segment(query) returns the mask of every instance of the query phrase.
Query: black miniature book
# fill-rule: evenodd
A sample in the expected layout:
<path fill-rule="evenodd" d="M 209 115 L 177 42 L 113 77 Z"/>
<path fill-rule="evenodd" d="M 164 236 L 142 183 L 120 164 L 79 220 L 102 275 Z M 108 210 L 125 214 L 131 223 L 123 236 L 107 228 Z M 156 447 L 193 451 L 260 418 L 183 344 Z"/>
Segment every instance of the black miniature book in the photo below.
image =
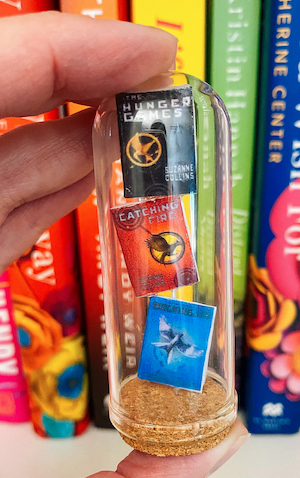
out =
<path fill-rule="evenodd" d="M 194 106 L 192 88 L 188 85 L 163 90 L 138 93 L 123 93 L 116 96 L 121 150 L 121 156 L 124 184 L 124 196 L 128 198 L 190 194 L 196 192 L 196 156 L 194 122 Z"/>

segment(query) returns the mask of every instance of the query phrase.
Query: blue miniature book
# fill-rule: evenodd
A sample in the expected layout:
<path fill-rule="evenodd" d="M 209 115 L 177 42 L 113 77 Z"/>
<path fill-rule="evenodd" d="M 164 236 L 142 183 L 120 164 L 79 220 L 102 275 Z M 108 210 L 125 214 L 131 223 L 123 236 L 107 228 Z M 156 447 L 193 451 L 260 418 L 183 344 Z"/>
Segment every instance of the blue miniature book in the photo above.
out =
<path fill-rule="evenodd" d="M 206 378 L 207 369 L 216 307 L 158 296 L 150 297 L 147 320 L 138 372 L 138 378 L 185 389 L 201 392 Z"/>

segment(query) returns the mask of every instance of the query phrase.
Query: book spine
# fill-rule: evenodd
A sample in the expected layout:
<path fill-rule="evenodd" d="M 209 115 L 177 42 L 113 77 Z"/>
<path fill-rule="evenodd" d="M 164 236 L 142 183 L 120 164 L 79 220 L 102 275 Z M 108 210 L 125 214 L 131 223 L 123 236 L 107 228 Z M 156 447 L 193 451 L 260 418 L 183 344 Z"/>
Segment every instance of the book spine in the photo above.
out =
<path fill-rule="evenodd" d="M 158 27 L 174 35 L 178 38 L 178 46 L 176 62 L 176 69 L 197 77 L 203 80 L 205 77 L 205 40 L 206 16 L 205 12 L 206 4 L 205 0 L 189 0 L 184 4 L 179 0 L 167 0 L 163 1 L 157 0 L 131 0 L 131 20 L 135 23 Z"/>
<path fill-rule="evenodd" d="M 300 234 L 299 222 L 300 204 L 299 162 L 300 152 L 300 93 L 299 54 L 300 34 L 299 29 L 300 3 L 295 0 L 266 0 L 263 5 L 263 21 L 261 75 L 259 87 L 257 161 L 253 215 L 253 229 L 249 270 L 246 332 L 248 347 L 247 394 L 247 411 L 248 427 L 251 433 L 295 433 L 300 429 L 300 372 L 298 361 L 300 345 L 299 284 Z"/>
<path fill-rule="evenodd" d="M 86 328 L 90 381 L 92 400 L 92 412 L 94 424 L 98 427 L 107 428 L 112 426 L 108 417 L 108 380 L 105 323 L 102 282 L 101 258 L 98 227 L 96 195 L 95 191 L 76 211 L 76 218 L 79 252 L 79 256 Z M 128 20 L 128 0 L 60 0 L 60 8 L 63 12 L 86 15 L 96 18 L 122 20 Z M 85 107 L 70 102 L 67 107 L 69 115 L 78 112 Z M 116 192 L 118 187 L 118 177 L 116 174 Z"/>
<path fill-rule="evenodd" d="M 0 0 L 0 17 L 20 15 L 21 14 L 38 12 L 50 10 L 56 10 L 56 0 Z"/>
<path fill-rule="evenodd" d="M 30 420 L 30 414 L 26 380 L 22 368 L 20 349 L 17 336 L 17 331 L 14 320 L 13 313 L 13 308 L 8 273 L 6 272 L 0 276 L 0 420 L 10 422 L 22 422 Z"/>
<path fill-rule="evenodd" d="M 236 350 L 236 388 L 240 390 L 242 374 L 244 315 L 244 307 L 246 291 L 247 266 L 250 217 L 252 174 L 253 166 L 256 110 L 260 27 L 261 0 L 254 0 L 250 2 L 246 0 L 210 0 L 209 5 L 209 22 L 208 35 L 209 39 L 208 70 L 208 81 L 224 101 L 230 117 L 232 137 L 232 207 L 233 239 L 233 273 Z"/>
<path fill-rule="evenodd" d="M 82 332 L 79 287 L 76 268 L 74 217 L 72 213 L 59 221 L 43 234 L 37 244 L 24 254 L 9 270 L 14 304 L 14 310 L 21 348 L 22 363 L 29 387 L 31 418 L 35 429 L 39 435 L 50 437 L 68 437 L 82 433 L 88 424 L 87 405 L 88 401 L 86 363 Z M 0 1 L 0 16 L 5 16 L 45 11 L 56 8 L 56 1 L 23 0 L 17 1 Z M 26 124 L 60 118 L 59 109 L 36 116 L 17 118 L 3 118 L 0 123 L 0 134 Z M 73 392 L 68 385 L 72 380 L 74 387 Z M 54 380 L 47 380 L 51 374 Z"/>
<path fill-rule="evenodd" d="M 30 249 L 9 269 L 16 321 L 19 335 L 23 365 L 27 378 L 29 389 L 32 421 L 36 432 L 42 437 L 66 438 L 81 434 L 88 425 L 88 383 L 80 299 L 75 241 L 74 216 L 70 213 L 45 231 L 35 245 Z"/>
<path fill-rule="evenodd" d="M 24 117 L 12 117 L 4 118 L 0 119 L 0 135 L 19 127 L 29 124 L 50 120 L 59 119 L 59 111 L 60 110 L 56 109 L 46 113 L 34 116 Z"/>
<path fill-rule="evenodd" d="M 89 373 L 92 401 L 92 418 L 96 426 L 103 428 L 107 428 L 111 426 L 108 416 L 108 373 L 104 309 L 101 260 L 97 214 L 96 191 L 81 205 L 76 209 L 76 216 L 80 264 L 82 291 L 83 290 L 84 311 L 86 327 L 87 343 L 87 348 L 89 363 Z"/>
<path fill-rule="evenodd" d="M 160 28 L 174 35 L 178 38 L 178 43 L 176 61 L 176 70 L 195 76 L 201 79 L 205 78 L 206 24 L 206 0 L 190 0 L 184 5 L 178 0 L 165 0 L 163 3 L 158 0 L 131 0 L 131 20 L 136 23 Z M 177 299 L 189 300 L 193 300 L 193 293 L 191 285 L 179 289 L 176 293 Z M 191 209 L 192 200 L 189 194 L 183 197 L 183 201 L 189 227 L 191 228 Z M 169 295 L 168 291 L 162 295 Z"/>
<path fill-rule="evenodd" d="M 60 0 L 60 9 L 62 12 L 78 14 L 85 15 L 89 16 L 93 18 L 99 18 L 117 20 L 128 20 L 128 4 L 127 0 Z"/>

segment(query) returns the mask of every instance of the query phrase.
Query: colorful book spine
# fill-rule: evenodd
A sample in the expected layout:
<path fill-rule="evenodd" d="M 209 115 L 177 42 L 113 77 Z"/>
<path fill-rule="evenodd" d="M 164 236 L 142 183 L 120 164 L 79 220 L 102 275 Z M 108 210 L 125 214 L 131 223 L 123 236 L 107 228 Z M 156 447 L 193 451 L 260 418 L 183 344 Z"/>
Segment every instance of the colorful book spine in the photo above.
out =
<path fill-rule="evenodd" d="M 30 420 L 30 414 L 26 380 L 22 368 L 20 349 L 17 336 L 17 331 L 14 320 L 13 311 L 13 307 L 9 282 L 8 273 L 6 272 L 0 276 L 0 420 L 11 422 L 22 422 Z"/>
<path fill-rule="evenodd" d="M 16 321 L 21 348 L 23 367 L 26 374 L 29 390 L 32 422 L 37 433 L 44 437 L 63 438 L 81 434 L 88 424 L 88 382 L 81 310 L 75 242 L 74 216 L 69 214 L 45 231 L 35 245 L 30 249 L 9 269 Z"/>
<path fill-rule="evenodd" d="M 24 376 L 21 361 L 20 348 L 15 327 L 15 323 L 12 319 L 13 307 L 11 301 L 11 292 L 8 285 L 8 276 L 6 275 L 4 280 L 1 276 L 1 283 L 7 284 L 0 290 L 2 296 L 1 317 L 4 313 L 9 319 L 8 325 L 5 326 L 10 328 L 10 332 L 6 337 L 11 337 L 10 347 L 13 353 L 10 360 L 0 364 L 1 369 L 0 376 L 1 391 L 0 392 L 0 419 L 8 421 L 26 421 L 30 419 L 30 415 L 28 398 L 26 380 Z M 35 0 L 15 0 L 0 0 L 0 17 L 19 15 L 25 13 L 31 13 L 37 11 L 49 10 L 55 8 L 55 2 L 52 0 L 39 1 Z M 33 122 L 45 121 L 47 115 L 49 119 L 58 117 L 56 112 L 53 114 L 49 113 L 28 118 L 4 118 L 0 119 L 0 135 L 17 127 Z"/>
<path fill-rule="evenodd" d="M 174 35 L 178 38 L 178 43 L 176 61 L 176 70 L 195 76 L 203 80 L 205 76 L 206 31 L 206 0 L 189 0 L 183 7 L 181 0 L 166 0 L 162 2 L 158 0 L 131 0 L 131 20 L 136 23 L 160 28 Z M 176 292 L 176 298 L 186 300 L 193 300 L 192 286 L 187 286 L 180 289 Z M 185 213 L 187 217 L 188 223 L 191 229 L 191 220 L 193 205 L 191 208 L 191 196 L 186 194 L 183 198 Z M 162 295 L 169 295 L 168 291 Z"/>
<path fill-rule="evenodd" d="M 131 0 L 131 20 L 135 23 L 158 27 L 174 35 L 178 38 L 178 48 L 176 62 L 176 69 L 197 77 L 203 80 L 205 76 L 205 54 L 206 36 L 205 32 L 206 24 L 206 16 L 205 12 L 206 4 L 206 0 L 189 0 L 183 5 L 182 0 L 164 0 L 163 2 L 159 0 Z"/>
<path fill-rule="evenodd" d="M 297 0 L 266 0 L 263 5 L 263 28 L 261 50 L 261 75 L 259 88 L 258 119 L 257 166 L 255 177 L 255 193 L 253 209 L 253 229 L 249 271 L 249 281 L 247 305 L 247 321 L 248 365 L 246 394 L 248 427 L 251 433 L 296 433 L 300 428 L 300 325 L 299 306 L 300 216 L 300 174 L 299 170 L 300 144 L 300 78 L 299 74 L 300 34 L 299 26 L 300 4 Z"/>
<path fill-rule="evenodd" d="M 240 390 L 242 375 L 244 328 L 244 310 L 246 290 L 247 267 L 252 177 L 254 148 L 257 90 L 261 0 L 226 0 L 210 0 L 209 5 L 208 26 L 208 81 L 224 101 L 230 117 L 232 137 L 232 188 L 233 260 L 234 305 L 236 345 L 236 388 Z"/>
<path fill-rule="evenodd" d="M 128 4 L 127 0 L 60 0 L 60 7 L 61 11 L 69 13 L 85 15 L 89 16 L 93 18 L 100 18 L 122 20 L 128 20 Z"/>
<path fill-rule="evenodd" d="M 98 427 L 107 428 L 112 426 L 108 417 L 108 380 L 105 323 L 103 299 L 102 278 L 101 260 L 98 225 L 96 196 L 95 191 L 76 211 L 76 218 L 78 237 L 79 255 L 86 327 L 87 345 L 89 364 L 90 383 L 92 399 L 92 413 L 94 424 Z M 60 0 L 60 8 L 63 12 L 86 15 L 96 18 L 124 20 L 128 20 L 128 0 Z M 69 116 L 83 109 L 84 107 L 70 102 L 67 106 Z M 124 284 L 124 292 L 126 295 L 131 287 L 128 279 Z M 131 349 L 131 354 L 127 359 L 135 361 L 135 351 Z M 118 190 L 119 175 L 115 175 L 116 195 Z M 121 251 L 116 251 L 120 258 Z"/>
<path fill-rule="evenodd" d="M 9 16 L 13 16 L 27 13 L 31 13 L 50 10 L 56 10 L 56 4 L 55 0 L 0 0 L 0 17 Z"/>
<path fill-rule="evenodd" d="M 23 367 L 26 374 L 30 398 L 31 418 L 35 429 L 39 435 L 46 437 L 69 437 L 82 433 L 88 424 L 88 415 L 87 411 L 88 399 L 85 351 L 83 343 L 78 276 L 76 267 L 74 217 L 72 213 L 61 220 L 42 235 L 38 242 L 10 268 L 10 279 L 14 304 L 14 311 L 20 342 Z M 0 17 L 56 9 L 56 0 L 32 0 L 10 1 L 0 1 Z M 5 118 L 0 121 L 0 134 L 25 124 L 59 118 L 59 111 L 57 109 L 50 112 L 36 116 L 21 118 Z"/>

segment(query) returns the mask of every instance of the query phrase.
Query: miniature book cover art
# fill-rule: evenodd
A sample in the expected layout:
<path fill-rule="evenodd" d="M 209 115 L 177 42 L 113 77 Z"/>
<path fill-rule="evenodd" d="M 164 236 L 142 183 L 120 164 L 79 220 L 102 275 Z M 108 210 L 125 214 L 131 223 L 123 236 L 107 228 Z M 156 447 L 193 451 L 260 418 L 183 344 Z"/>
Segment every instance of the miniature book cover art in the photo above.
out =
<path fill-rule="evenodd" d="M 196 263 L 192 251 L 187 226 L 180 197 L 164 197 L 130 204 L 126 206 L 112 208 L 111 211 L 131 282 L 137 297 L 148 295 L 196 283 L 199 279 Z"/>
<path fill-rule="evenodd" d="M 186 85 L 172 89 L 137 93 L 121 93 L 116 96 L 121 150 L 121 157 L 124 182 L 124 197 L 129 198 L 174 195 L 180 195 L 196 193 L 196 161 L 194 103 L 191 86 Z"/>
<path fill-rule="evenodd" d="M 146 326 L 138 372 L 138 378 L 154 382 L 195 391 L 201 392 L 206 376 L 215 314 L 216 308 L 212 306 L 156 296 L 150 298 Z"/>

